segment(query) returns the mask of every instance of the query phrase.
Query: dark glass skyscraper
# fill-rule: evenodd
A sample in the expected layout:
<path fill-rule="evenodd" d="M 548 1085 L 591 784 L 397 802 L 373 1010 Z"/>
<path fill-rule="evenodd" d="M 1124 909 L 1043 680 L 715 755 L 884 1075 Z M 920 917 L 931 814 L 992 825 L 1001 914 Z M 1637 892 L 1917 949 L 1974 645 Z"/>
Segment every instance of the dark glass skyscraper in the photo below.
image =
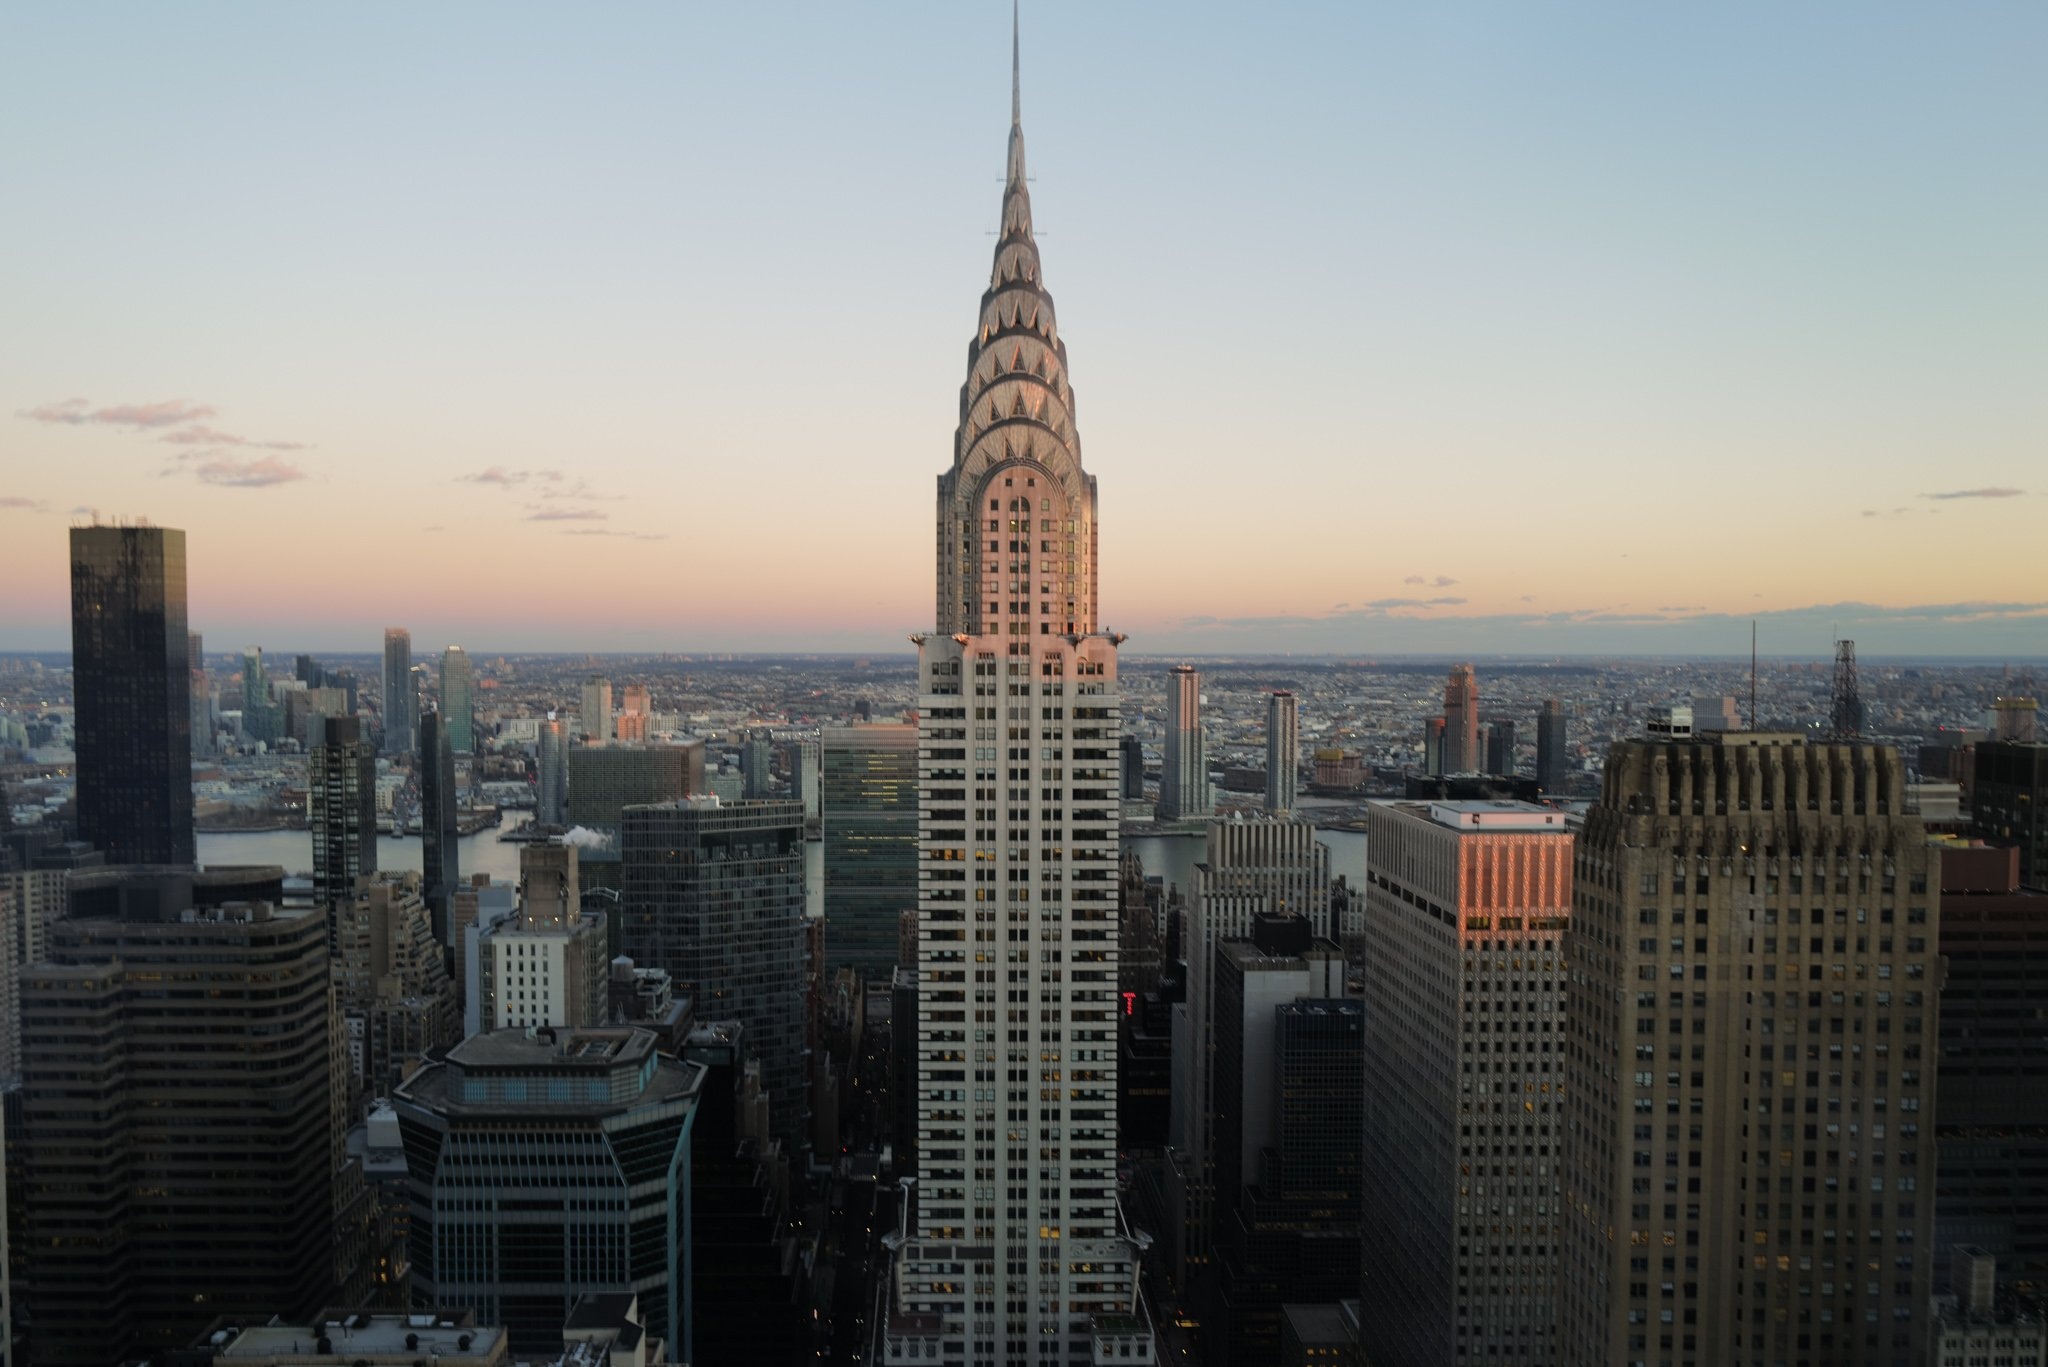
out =
<path fill-rule="evenodd" d="M 917 905 L 918 776 L 916 726 L 894 723 L 825 728 L 822 733 L 821 803 L 827 960 L 830 967 L 851 966 L 873 982 L 887 982 L 897 962 L 900 913 Z"/>
<path fill-rule="evenodd" d="M 386 630 L 384 640 L 381 705 L 383 725 L 382 752 L 388 754 L 408 753 L 413 749 L 417 720 L 417 695 L 412 670 L 410 632 L 403 628 L 393 627 Z"/>
<path fill-rule="evenodd" d="M 419 720 L 419 761 L 423 855 L 423 880 L 436 935 L 445 949 L 452 946 L 451 898 L 460 880 L 454 751 L 448 725 L 438 712 L 426 712 Z"/>
<path fill-rule="evenodd" d="M 801 1148 L 808 1129 L 805 1056 L 806 952 L 804 822 L 801 802 L 753 801 L 727 805 L 709 797 L 625 808 L 623 814 L 620 948 L 639 965 L 668 970 L 678 992 L 690 992 L 698 1021 L 740 1020 L 770 1097 L 772 1127 L 791 1153 Z"/>
<path fill-rule="evenodd" d="M 474 735 L 474 688 L 472 668 L 469 659 L 461 646 L 452 644 L 443 651 L 440 669 L 440 712 L 446 719 L 448 736 L 453 749 L 459 753 L 471 753 L 475 750 Z"/>
<path fill-rule="evenodd" d="M 1561 793 L 1565 787 L 1567 774 L 1568 715 L 1559 700 L 1552 698 L 1542 704 L 1537 723 L 1537 779 L 1540 790 L 1547 794 Z"/>
<path fill-rule="evenodd" d="M 376 872 L 376 761 L 374 749 L 362 739 L 360 719 L 353 717 L 318 717 L 318 741 L 308 757 L 308 785 L 315 896 L 333 924 L 335 902 L 350 895 L 357 877 Z"/>
<path fill-rule="evenodd" d="M 194 861 L 189 638 L 187 626 L 185 534 L 169 528 L 92 526 L 71 529 L 74 695 L 76 706 L 77 806 L 80 837 L 103 850 L 109 863 L 190 864 Z"/>

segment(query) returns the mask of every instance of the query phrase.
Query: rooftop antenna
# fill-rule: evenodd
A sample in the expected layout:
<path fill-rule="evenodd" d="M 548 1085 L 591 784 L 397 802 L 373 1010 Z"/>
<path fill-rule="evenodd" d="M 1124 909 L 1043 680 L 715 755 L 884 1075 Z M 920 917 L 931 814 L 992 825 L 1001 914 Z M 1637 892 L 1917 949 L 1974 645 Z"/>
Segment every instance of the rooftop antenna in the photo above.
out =
<path fill-rule="evenodd" d="M 1858 739 L 1862 734 L 1864 715 L 1860 695 L 1854 641 L 1847 639 L 1837 640 L 1829 726 L 1830 740 L 1845 741 Z"/>

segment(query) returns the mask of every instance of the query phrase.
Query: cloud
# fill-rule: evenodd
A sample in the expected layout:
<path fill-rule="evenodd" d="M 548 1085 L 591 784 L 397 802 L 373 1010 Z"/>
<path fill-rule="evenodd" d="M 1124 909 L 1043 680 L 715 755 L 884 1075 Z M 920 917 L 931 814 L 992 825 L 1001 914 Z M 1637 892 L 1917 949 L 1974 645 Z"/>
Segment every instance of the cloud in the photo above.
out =
<path fill-rule="evenodd" d="M 589 509 L 543 508 L 528 512 L 526 520 L 539 522 L 556 521 L 600 521 L 609 520 L 609 513 Z"/>
<path fill-rule="evenodd" d="M 158 438 L 162 442 L 184 446 L 230 446 L 282 451 L 306 450 L 305 444 L 281 441 L 257 441 L 202 425 L 195 425 L 168 433 Z"/>
<path fill-rule="evenodd" d="M 1402 582 L 1409 585 L 1428 585 L 1440 588 L 1450 587 L 1458 583 L 1458 579 L 1445 575 L 1439 575 L 1432 577 L 1419 574 L 1412 574 L 1405 577 Z"/>
<path fill-rule="evenodd" d="M 68 516 L 89 516 L 97 518 L 99 509 L 88 505 L 79 505 L 68 509 Z"/>
<path fill-rule="evenodd" d="M 2024 496 L 2026 491 L 2014 488 L 1994 486 L 1972 489 L 1924 493 L 1918 496 L 1923 499 L 1943 501 L 1966 499 L 2001 499 Z"/>
<path fill-rule="evenodd" d="M 213 407 L 180 399 L 141 404 L 122 404 L 93 409 L 87 400 L 80 398 L 45 405 L 21 412 L 19 416 L 36 421 L 71 425 L 104 424 L 150 429 L 179 426 L 215 416 L 217 411 Z"/>
<path fill-rule="evenodd" d="M 540 498 L 547 500 L 623 501 L 626 496 L 601 493 L 591 488 L 587 482 L 579 480 L 574 486 L 566 489 L 543 489 L 536 491 Z M 538 472 L 544 477 L 560 481 L 561 475 L 553 472 Z"/>
<path fill-rule="evenodd" d="M 1405 577 L 1402 582 L 1405 584 L 1418 585 L 1422 585 L 1428 582 L 1425 576 L 1417 574 L 1412 574 Z"/>
<path fill-rule="evenodd" d="M 1439 575 L 1434 579 L 1433 583 L 1435 587 L 1443 588 L 1456 585 L 1459 581 L 1451 576 Z"/>
<path fill-rule="evenodd" d="M 46 501 L 15 495 L 0 495 L 0 509 L 10 509 L 36 511 L 45 511 L 47 507 Z"/>
<path fill-rule="evenodd" d="M 514 487 L 525 483 L 532 478 L 557 483 L 563 479 L 561 472 L 552 469 L 528 470 L 509 470 L 496 464 L 477 472 L 457 477 L 458 481 L 501 487 Z"/>
<path fill-rule="evenodd" d="M 263 488 L 306 479 L 306 473 L 294 465 L 276 456 L 265 456 L 249 460 L 238 460 L 227 456 L 215 454 L 192 468 L 193 472 L 202 482 L 224 487 Z"/>
<path fill-rule="evenodd" d="M 608 537 L 641 541 L 664 541 L 669 539 L 669 533 L 644 533 L 602 528 L 587 528 L 585 529 L 566 529 L 563 534 L 567 535 L 587 537 Z"/>

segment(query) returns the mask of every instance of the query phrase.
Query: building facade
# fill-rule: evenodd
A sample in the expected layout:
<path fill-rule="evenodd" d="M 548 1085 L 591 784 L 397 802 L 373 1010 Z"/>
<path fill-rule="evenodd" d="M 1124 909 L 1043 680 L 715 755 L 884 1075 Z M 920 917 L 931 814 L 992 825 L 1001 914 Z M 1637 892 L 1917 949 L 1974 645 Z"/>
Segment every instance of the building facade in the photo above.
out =
<path fill-rule="evenodd" d="M 102 1367 L 148 1349 L 181 1347 L 218 1314 L 313 1314 L 333 1286 L 337 1175 L 342 1165 L 346 1079 L 330 991 L 325 917 L 261 902 L 172 911 L 162 919 L 130 920 L 80 914 L 51 926 L 47 961 L 24 973 L 24 1130 L 20 1137 L 29 1202 L 22 1216 L 36 1253 L 30 1301 L 36 1363 Z M 165 909 L 193 901 L 167 886 L 150 898 Z"/>
<path fill-rule="evenodd" d="M 536 764 L 537 784 L 535 821 L 542 826 L 565 826 L 568 820 L 567 723 L 551 712 L 539 723 Z"/>
<path fill-rule="evenodd" d="M 603 741 L 613 737 L 612 715 L 612 685 L 608 678 L 592 675 L 581 685 L 579 721 L 581 739 Z"/>
<path fill-rule="evenodd" d="M 504 1326 L 515 1354 L 556 1353 L 576 1297 L 593 1288 L 634 1293 L 648 1319 L 687 1363 L 691 1133 L 704 1069 L 657 1053 L 651 1032 L 628 1028 L 599 1030 L 500 1030 L 469 1037 L 405 1081 L 393 1098 L 407 1157 L 414 1305 L 467 1305 L 483 1321 Z"/>
<path fill-rule="evenodd" d="M 1297 801 L 1300 755 L 1298 698 L 1289 690 L 1278 690 L 1268 695 L 1265 809 L 1270 813 L 1282 814 L 1293 811 Z"/>
<path fill-rule="evenodd" d="M 1201 676 L 1192 666 L 1182 665 L 1172 668 L 1167 684 L 1165 730 L 1162 746 L 1161 778 L 1157 814 L 1161 822 L 1207 818 L 1214 808 L 1201 714 Z"/>
<path fill-rule="evenodd" d="M 1991 843 L 2016 848 L 2020 851 L 2019 882 L 2021 886 L 2048 890 L 2048 744 L 2035 741 L 1985 740 L 1975 746 L 1972 831 Z"/>
<path fill-rule="evenodd" d="M 1940 984 L 1938 879 L 1922 821 L 1904 811 L 1904 765 L 1889 745 L 1805 744 L 1800 736 L 1722 732 L 1711 737 L 1621 742 L 1610 751 L 1600 797 L 1577 840 L 1572 921 L 1567 935 L 1566 1222 L 1558 1344 L 1560 1360 L 1669 1363 L 1675 1367 L 1808 1361 L 1910 1367 L 1925 1360 L 1934 1241 L 1934 1107 Z"/>
<path fill-rule="evenodd" d="M 369 876 L 335 907 L 337 946 L 334 978 L 352 1074 L 362 1098 L 388 1096 L 391 1088 L 430 1053 L 450 1045 L 462 1035 L 456 990 L 432 924 L 432 912 L 419 874 L 408 871 Z"/>
<path fill-rule="evenodd" d="M 187 625 L 185 533 L 169 528 L 96 526 L 70 529 L 76 796 L 79 835 L 117 863 L 189 865 L 194 861 L 189 636 Z"/>
<path fill-rule="evenodd" d="M 1552 698 L 1542 703 L 1537 722 L 1537 777 L 1539 788 L 1544 794 L 1558 794 L 1566 791 L 1569 779 L 1568 713 L 1559 700 Z"/>
<path fill-rule="evenodd" d="M 775 1131 L 793 1154 L 805 1148 L 808 1136 L 804 840 L 801 804 L 782 801 L 724 803 L 710 796 L 666 804 L 629 807 L 623 812 L 619 948 L 638 964 L 665 969 L 679 992 L 690 993 L 698 1020 L 738 1020 L 743 1024 L 769 1094 Z"/>
<path fill-rule="evenodd" d="M 578 853 L 574 845 L 534 843 L 521 848 L 519 906 L 515 915 L 479 929 L 480 1021 L 483 1029 L 602 1026 L 609 1021 L 610 965 L 608 928 L 602 917 L 582 913 Z"/>
<path fill-rule="evenodd" d="M 1137 1285 L 1141 1244 L 1124 1223 L 1117 1196 L 1118 642 L 1096 622 L 1096 483 L 1082 466 L 1066 357 L 1035 246 L 1013 59 L 1013 101 L 1001 229 L 969 356 L 952 461 L 938 479 L 936 630 L 916 638 L 919 654 L 919 854 L 914 1145 L 919 1179 L 894 1241 L 876 1355 L 883 1363 L 1078 1364 L 1151 1360 L 1154 1344 Z"/>
<path fill-rule="evenodd" d="M 429 710 L 418 721 L 418 767 L 421 801 L 420 816 L 425 897 L 433 911 L 435 934 L 445 947 L 453 939 L 451 899 L 461 881 L 455 750 L 447 721 L 439 712 Z"/>
<path fill-rule="evenodd" d="M 383 728 L 382 753 L 395 755 L 412 753 L 417 724 L 417 691 L 413 673 L 410 632 L 403 627 L 386 628 L 384 636 L 380 703 Z"/>
<path fill-rule="evenodd" d="M 676 742 L 599 744 L 574 747 L 567 752 L 568 783 L 567 824 L 617 832 L 625 806 L 668 802 L 705 792 L 705 746 L 699 739 Z"/>
<path fill-rule="evenodd" d="M 1442 774 L 1458 774 L 1479 771 L 1484 759 L 1480 746 L 1479 717 L 1479 699 L 1474 667 L 1470 663 L 1453 666 L 1445 687 Z"/>
<path fill-rule="evenodd" d="M 440 708 L 450 744 L 457 753 L 470 754 L 476 751 L 474 677 L 471 662 L 461 645 L 451 645 L 444 649 L 440 664 Z"/>
<path fill-rule="evenodd" d="M 917 906 L 918 862 L 918 727 L 900 722 L 824 728 L 821 738 L 820 828 L 825 881 L 824 898 L 828 968 L 852 967 L 872 981 L 887 981 L 898 963 L 897 929 L 902 911 Z"/>
<path fill-rule="evenodd" d="M 1501 1357 L 1533 1364 L 1565 1363 L 1554 1342 L 1562 1214 L 1556 1171 L 1564 1136 L 1564 935 L 1572 903 L 1572 840 L 1563 812 L 1516 802 L 1383 803 L 1369 808 L 1367 841 L 1364 1249 L 1361 1331 L 1371 1361 L 1407 1367 Z"/>
<path fill-rule="evenodd" d="M 320 718 L 319 739 L 308 758 L 308 802 L 312 842 L 314 898 L 322 908 L 331 908 L 352 894 L 357 879 L 377 871 L 376 752 L 362 736 L 360 719 L 353 717 Z"/>

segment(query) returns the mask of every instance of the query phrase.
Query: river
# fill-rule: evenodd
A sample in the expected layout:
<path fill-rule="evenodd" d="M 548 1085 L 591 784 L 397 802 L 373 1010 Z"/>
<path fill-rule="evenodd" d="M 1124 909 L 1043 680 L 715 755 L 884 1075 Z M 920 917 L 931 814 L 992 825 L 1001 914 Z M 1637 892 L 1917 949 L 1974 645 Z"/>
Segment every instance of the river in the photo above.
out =
<path fill-rule="evenodd" d="M 202 866 L 257 865 L 280 865 L 287 873 L 310 874 L 312 859 L 311 833 L 303 829 L 236 833 L 197 832 L 197 858 Z M 517 883 L 520 844 L 498 840 L 498 828 L 492 827 L 458 839 L 459 867 L 464 878 L 480 872 L 507 883 Z M 404 837 L 379 836 L 377 844 L 378 868 L 386 870 L 421 870 L 423 857 L 421 837 L 416 834 Z M 520 812 L 501 815 L 501 823 L 509 818 L 515 824 L 530 813 Z"/>

